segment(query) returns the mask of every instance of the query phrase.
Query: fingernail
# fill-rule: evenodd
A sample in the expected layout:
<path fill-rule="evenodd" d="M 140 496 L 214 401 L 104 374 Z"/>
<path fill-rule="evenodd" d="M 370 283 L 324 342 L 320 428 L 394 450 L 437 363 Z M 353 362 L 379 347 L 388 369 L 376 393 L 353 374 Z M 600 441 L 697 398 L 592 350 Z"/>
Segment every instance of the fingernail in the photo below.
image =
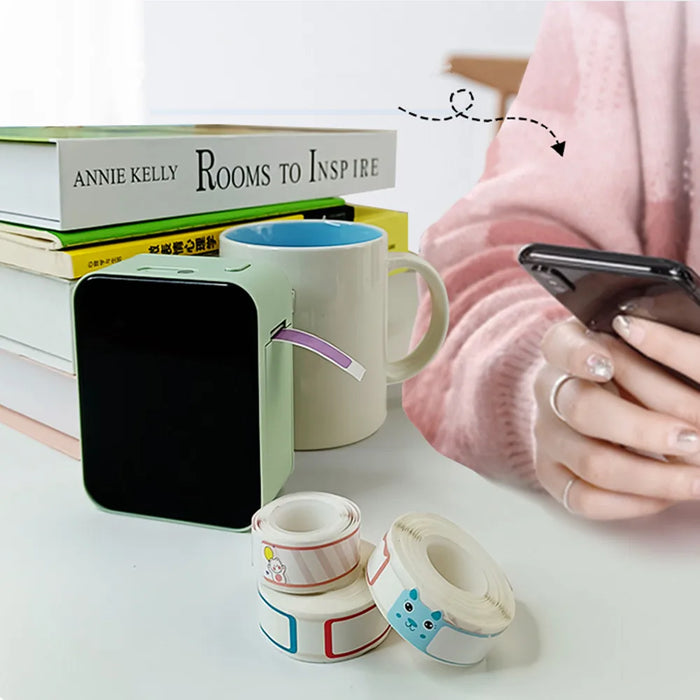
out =
<path fill-rule="evenodd" d="M 693 430 L 689 429 L 681 429 L 672 438 L 675 446 L 686 452 L 692 453 L 697 452 L 700 448 L 700 434 Z"/>
<path fill-rule="evenodd" d="M 613 320 L 612 324 L 615 331 L 624 339 L 634 345 L 640 343 L 643 337 L 644 331 L 639 321 L 637 320 L 631 320 L 630 317 L 622 315 L 617 315 Z"/>
<path fill-rule="evenodd" d="M 612 324 L 615 331 L 624 338 L 628 338 L 630 334 L 630 322 L 627 316 L 618 315 L 614 317 Z"/>
<path fill-rule="evenodd" d="M 700 498 L 700 479 L 695 479 L 691 484 L 691 495 L 696 498 Z"/>
<path fill-rule="evenodd" d="M 586 361 L 588 372 L 595 377 L 610 380 L 613 375 L 613 366 L 612 361 L 608 358 L 598 354 L 591 354 Z"/>

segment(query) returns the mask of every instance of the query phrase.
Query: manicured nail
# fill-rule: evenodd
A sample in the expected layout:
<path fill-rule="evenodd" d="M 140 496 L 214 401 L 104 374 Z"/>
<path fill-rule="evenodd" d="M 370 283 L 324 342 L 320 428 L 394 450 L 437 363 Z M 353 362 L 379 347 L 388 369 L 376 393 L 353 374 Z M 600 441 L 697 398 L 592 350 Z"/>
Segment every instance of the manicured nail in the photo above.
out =
<path fill-rule="evenodd" d="M 676 447 L 686 452 L 691 453 L 697 452 L 700 448 L 700 434 L 693 430 L 689 429 L 681 429 L 671 438 Z"/>
<path fill-rule="evenodd" d="M 588 372 L 595 377 L 607 380 L 611 379 L 613 375 L 613 366 L 612 361 L 608 358 L 598 354 L 591 354 L 586 361 Z"/>
<path fill-rule="evenodd" d="M 628 338 L 630 334 L 630 322 L 628 317 L 620 315 L 614 317 L 612 324 L 615 331 L 624 338 Z"/>
<path fill-rule="evenodd" d="M 615 331 L 623 338 L 631 344 L 636 345 L 640 343 L 643 338 L 644 332 L 641 322 L 637 319 L 632 320 L 629 316 L 619 315 L 613 319 L 612 325 Z"/>

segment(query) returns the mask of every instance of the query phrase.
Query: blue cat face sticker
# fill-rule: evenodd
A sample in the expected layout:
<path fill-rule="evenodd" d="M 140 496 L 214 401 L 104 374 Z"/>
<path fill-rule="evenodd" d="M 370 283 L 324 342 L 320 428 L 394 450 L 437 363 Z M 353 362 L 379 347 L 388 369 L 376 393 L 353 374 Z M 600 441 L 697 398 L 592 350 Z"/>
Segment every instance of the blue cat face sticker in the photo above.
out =
<path fill-rule="evenodd" d="M 388 612 L 388 620 L 397 632 L 405 639 L 422 651 L 426 651 L 426 648 L 441 627 L 445 624 L 440 611 L 431 611 L 419 598 L 418 590 L 414 588 L 402 592 Z"/>

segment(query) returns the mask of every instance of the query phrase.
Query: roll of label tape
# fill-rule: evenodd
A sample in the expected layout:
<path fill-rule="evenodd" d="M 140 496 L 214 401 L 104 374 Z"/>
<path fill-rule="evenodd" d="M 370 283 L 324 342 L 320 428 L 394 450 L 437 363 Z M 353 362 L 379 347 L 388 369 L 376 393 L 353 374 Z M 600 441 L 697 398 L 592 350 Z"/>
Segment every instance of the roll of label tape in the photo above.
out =
<path fill-rule="evenodd" d="M 511 586 L 501 569 L 474 539 L 452 522 L 434 514 L 408 513 L 396 519 L 370 557 L 366 570 L 366 580 L 379 610 L 401 637 L 429 656 L 449 664 L 472 665 L 482 660 L 511 622 L 515 612 L 515 602 Z"/>
<path fill-rule="evenodd" d="M 360 513 L 358 507 L 348 499 L 332 494 L 316 492 L 301 492 L 280 497 L 260 509 L 252 518 L 253 561 L 261 581 L 267 586 L 293 593 L 315 593 L 341 587 L 356 575 L 360 560 Z"/>
<path fill-rule="evenodd" d="M 258 618 L 261 631 L 278 649 L 299 660 L 317 662 L 334 662 L 358 656 L 379 645 L 388 635 L 390 627 L 375 605 L 365 579 L 365 567 L 373 546 L 363 541 L 361 561 L 353 581 L 343 588 L 307 596 L 293 595 L 258 584 Z"/>

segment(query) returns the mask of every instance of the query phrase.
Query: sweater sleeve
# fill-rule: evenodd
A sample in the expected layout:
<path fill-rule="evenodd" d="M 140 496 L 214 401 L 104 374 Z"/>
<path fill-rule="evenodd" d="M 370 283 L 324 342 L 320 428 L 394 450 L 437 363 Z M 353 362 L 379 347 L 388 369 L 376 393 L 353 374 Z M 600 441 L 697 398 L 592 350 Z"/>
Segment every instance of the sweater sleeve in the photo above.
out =
<path fill-rule="evenodd" d="M 444 346 L 427 368 L 403 385 L 403 404 L 408 417 L 439 452 L 489 477 L 534 486 L 532 430 L 535 408 L 532 384 L 542 359 L 538 345 L 548 326 L 569 314 L 519 267 L 516 254 L 522 245 L 533 241 L 640 253 L 643 246 L 638 233 L 642 197 L 634 90 L 630 72 L 623 3 L 586 3 L 552 3 L 546 10 L 544 21 L 518 95 L 499 132 L 488 150 L 484 174 L 472 191 L 454 205 L 422 235 L 421 254 L 438 269 L 446 285 L 450 302 L 450 325 Z M 429 322 L 429 295 L 419 282 L 420 302 L 411 343 L 416 344 Z M 550 130 L 567 145 L 562 158 L 554 150 Z M 464 120 L 464 128 L 484 128 Z M 469 114 L 478 113 L 478 96 Z"/>

